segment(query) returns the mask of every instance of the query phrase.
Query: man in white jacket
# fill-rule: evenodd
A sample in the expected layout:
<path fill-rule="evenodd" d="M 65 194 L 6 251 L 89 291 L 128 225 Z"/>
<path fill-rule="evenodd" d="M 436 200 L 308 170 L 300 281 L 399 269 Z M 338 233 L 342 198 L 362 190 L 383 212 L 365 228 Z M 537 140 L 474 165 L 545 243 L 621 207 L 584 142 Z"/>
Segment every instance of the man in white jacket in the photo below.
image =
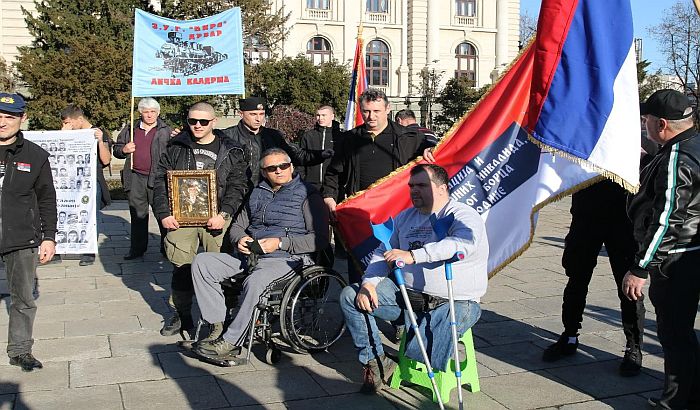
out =
<path fill-rule="evenodd" d="M 427 345 L 431 347 L 431 362 L 436 369 L 444 369 L 452 351 L 448 314 L 447 291 L 444 262 L 451 259 L 458 250 L 464 252 L 466 258 L 453 264 L 455 308 L 458 331 L 461 335 L 479 319 L 481 311 L 478 302 L 485 293 L 488 279 L 487 275 L 488 243 L 484 222 L 478 213 L 467 205 L 450 199 L 448 188 L 449 179 L 445 169 L 433 164 L 423 164 L 413 167 L 408 183 L 413 207 L 403 211 L 395 219 L 395 230 L 390 241 L 393 249 L 388 251 L 381 244 L 374 252 L 360 284 L 354 284 L 345 288 L 341 295 L 341 304 L 347 325 L 359 354 L 359 360 L 363 365 L 363 392 L 372 393 L 381 388 L 382 382 L 388 378 L 395 363 L 385 357 L 375 318 L 393 321 L 403 316 L 405 307 L 397 286 L 389 277 L 394 261 L 404 260 L 403 274 L 412 305 L 418 314 L 420 332 L 425 333 L 426 323 L 431 324 Z M 439 242 L 430 221 L 432 213 L 439 219 L 452 214 L 454 219 L 446 237 Z M 413 343 L 409 339 L 406 354 L 412 357 Z"/>

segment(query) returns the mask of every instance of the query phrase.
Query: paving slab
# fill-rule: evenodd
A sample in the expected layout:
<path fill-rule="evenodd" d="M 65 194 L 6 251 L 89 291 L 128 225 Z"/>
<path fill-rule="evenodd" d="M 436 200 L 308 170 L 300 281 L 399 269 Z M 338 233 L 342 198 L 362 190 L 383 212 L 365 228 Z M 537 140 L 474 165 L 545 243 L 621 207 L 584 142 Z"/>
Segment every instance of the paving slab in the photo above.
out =
<path fill-rule="evenodd" d="M 658 387 L 658 380 L 644 373 L 634 377 L 634 383 L 621 383 L 621 378 L 618 372 L 619 362 L 615 361 L 602 361 L 598 362 L 576 366 L 563 367 L 552 369 L 548 369 L 547 372 L 566 382 L 581 391 L 597 399 L 602 399 L 617 396 L 638 393 L 651 390 Z"/>
<path fill-rule="evenodd" d="M 128 289 L 118 288 L 110 288 L 106 289 L 98 289 L 75 292 L 66 292 L 65 299 L 65 304 L 78 304 L 95 302 L 114 301 L 126 301 L 130 299 L 130 295 Z"/>
<path fill-rule="evenodd" d="M 66 337 L 102 335 L 106 335 L 123 333 L 136 332 L 141 330 L 141 326 L 137 317 L 125 315 L 121 317 L 111 317 L 91 319 L 87 319 L 79 321 L 71 321 L 65 322 L 65 333 Z"/>
<path fill-rule="evenodd" d="M 240 373 L 217 376 L 223 391 L 231 405 L 237 406 L 266 403 L 276 403 L 290 400 L 307 399 L 328 396 L 321 387 L 303 368 L 285 368 L 275 372 L 265 371 L 258 372 L 253 376 L 247 373 Z"/>
<path fill-rule="evenodd" d="M 486 378 L 480 381 L 482 391 L 489 396 L 497 398 L 498 402 L 510 409 L 530 409 L 551 406 L 559 406 L 571 403 L 576 403 L 592 399 L 592 397 L 567 385 L 561 380 L 543 371 L 536 371 L 510 374 Z"/>
<path fill-rule="evenodd" d="M 123 408 L 119 386 L 115 385 L 108 386 L 100 386 L 32 392 L 21 394 L 22 403 L 15 406 L 15 410 L 36 409 L 61 408 L 76 410 L 92 410 L 96 409 L 105 410 L 113 409 L 118 410 Z"/>
<path fill-rule="evenodd" d="M 160 380 L 164 378 L 164 374 L 157 359 L 149 355 L 138 355 L 136 356 L 83 360 L 79 360 L 71 362 L 70 374 L 71 387 L 81 387 L 153 380 Z"/>
<path fill-rule="evenodd" d="M 54 323 L 46 322 L 44 323 L 36 323 L 33 328 L 33 338 L 37 340 L 42 339 L 52 339 L 64 337 L 64 323 L 62 322 Z M 8 325 L 0 325 L 0 342 L 8 342 Z"/>
<path fill-rule="evenodd" d="M 123 397 L 125 409 L 143 409 L 146 402 L 149 408 L 162 409 L 206 409 L 228 407 L 229 403 L 226 399 L 216 379 L 212 376 L 207 376 L 131 383 L 125 383 L 120 385 Z"/>
<path fill-rule="evenodd" d="M 69 377 L 68 362 L 51 362 L 42 360 L 44 365 L 43 369 L 36 370 L 31 372 L 24 372 L 18 367 L 9 365 L 7 360 L 0 360 L 0 394 L 39 391 L 49 391 L 65 389 L 69 387 Z"/>
<path fill-rule="evenodd" d="M 99 303 L 80 303 L 82 304 L 57 305 L 37 310 L 35 322 L 51 322 L 70 321 L 97 318 L 100 317 Z"/>
<path fill-rule="evenodd" d="M 58 362 L 108 357 L 111 355 L 107 336 L 89 336 L 87 337 L 72 337 L 44 340 L 36 340 L 33 349 L 33 353 L 43 362 L 50 362 L 54 361 Z"/>
<path fill-rule="evenodd" d="M 142 330 L 138 332 L 119 334 L 111 334 L 109 337 L 110 346 L 113 357 L 163 353 L 168 352 L 178 352 L 181 350 L 175 343 L 182 338 L 178 335 L 163 337 L 159 332 Z"/>

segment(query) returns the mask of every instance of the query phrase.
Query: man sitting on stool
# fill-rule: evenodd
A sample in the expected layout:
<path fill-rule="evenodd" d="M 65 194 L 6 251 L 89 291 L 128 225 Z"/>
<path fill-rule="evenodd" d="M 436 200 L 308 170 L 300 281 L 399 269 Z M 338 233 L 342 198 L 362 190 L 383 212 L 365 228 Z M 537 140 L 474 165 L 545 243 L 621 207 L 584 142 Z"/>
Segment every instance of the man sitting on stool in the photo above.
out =
<path fill-rule="evenodd" d="M 434 164 L 424 164 L 413 167 L 408 184 L 413 207 L 403 211 L 396 217 L 394 234 L 390 240 L 393 250 L 387 251 L 382 243 L 374 252 L 360 284 L 352 284 L 342 291 L 340 301 L 346 324 L 363 365 L 363 381 L 362 392 L 373 393 L 380 389 L 383 381 L 389 378 L 394 363 L 384 356 L 380 335 L 375 318 L 393 321 L 403 317 L 404 304 L 397 286 L 389 277 L 393 263 L 400 259 L 406 264 L 403 270 L 406 286 L 416 311 L 420 310 L 423 314 L 418 316 L 419 325 L 424 331 L 425 323 L 430 325 L 429 337 L 423 336 L 429 350 L 432 346 L 431 363 L 437 369 L 444 369 L 452 351 L 447 290 L 444 261 L 451 259 L 458 250 L 464 252 L 466 258 L 453 264 L 455 308 L 458 334 L 462 334 L 474 325 L 480 316 L 479 298 L 485 294 L 487 286 L 487 262 L 489 250 L 485 226 L 479 214 L 469 206 L 450 199 L 448 188 L 448 175 L 444 169 Z M 439 219 L 453 213 L 454 220 L 445 238 L 438 241 L 430 221 L 431 213 Z M 416 353 L 415 340 L 409 339 L 405 355 L 423 361 L 420 352 Z"/>
<path fill-rule="evenodd" d="M 253 190 L 245 207 L 231 227 L 230 234 L 232 243 L 236 243 L 240 255 L 235 256 L 224 253 L 205 253 L 197 255 L 192 265 L 192 273 L 195 291 L 202 318 L 213 325 L 210 335 L 196 344 L 194 351 L 201 355 L 215 359 L 229 359 L 239 354 L 248 334 L 254 310 L 262 297 L 275 283 L 293 277 L 295 267 L 313 264 L 311 254 L 328 246 L 328 214 L 322 198 L 317 190 L 293 174 L 294 168 L 288 154 L 280 148 L 270 148 L 261 155 L 260 168 L 264 178 Z M 224 334 L 223 325 L 226 315 L 225 299 L 220 283 L 242 271 L 247 263 L 243 261 L 258 243 L 262 251 L 255 266 L 247 266 L 250 274 L 243 283 L 242 300 L 238 313 Z"/>

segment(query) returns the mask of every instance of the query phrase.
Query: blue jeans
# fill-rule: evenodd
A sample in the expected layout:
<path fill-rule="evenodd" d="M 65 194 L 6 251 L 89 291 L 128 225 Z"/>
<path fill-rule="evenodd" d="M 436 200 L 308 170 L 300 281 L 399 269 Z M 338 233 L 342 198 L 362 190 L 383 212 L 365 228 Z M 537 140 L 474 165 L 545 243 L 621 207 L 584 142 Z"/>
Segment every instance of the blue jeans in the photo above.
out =
<path fill-rule="evenodd" d="M 376 324 L 376 318 L 391 321 L 399 319 L 404 313 L 401 302 L 402 298 L 399 289 L 391 279 L 385 278 L 379 282 L 376 288 L 378 303 L 378 307 L 370 313 L 359 310 L 354 303 L 360 284 L 353 284 L 343 289 L 340 301 L 346 324 L 358 353 L 358 359 L 363 364 L 384 355 L 380 334 Z M 481 313 L 478 303 L 473 301 L 455 301 L 455 312 L 458 325 L 458 333 L 462 334 L 477 321 Z M 450 335 L 445 337 L 435 337 L 428 341 L 428 349 L 433 353 L 431 357 L 442 357 L 446 353 L 448 358 L 451 353 L 452 340 Z M 420 327 L 423 322 L 433 323 L 430 316 L 439 311 L 443 313 L 447 308 L 446 304 L 416 317 Z M 431 334 L 438 335 L 449 335 L 449 320 L 443 321 L 447 329 L 432 329 Z"/>

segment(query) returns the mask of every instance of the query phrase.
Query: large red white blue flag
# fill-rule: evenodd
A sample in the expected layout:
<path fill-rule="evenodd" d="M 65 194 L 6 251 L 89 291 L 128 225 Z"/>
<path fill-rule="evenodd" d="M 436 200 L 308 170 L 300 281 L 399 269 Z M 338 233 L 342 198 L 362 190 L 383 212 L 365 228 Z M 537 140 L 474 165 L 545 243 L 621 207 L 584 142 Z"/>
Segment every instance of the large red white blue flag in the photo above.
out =
<path fill-rule="evenodd" d="M 362 26 L 359 27 L 357 37 L 351 77 L 350 88 L 346 110 L 345 122 L 344 126 L 347 131 L 363 124 L 363 120 L 359 106 L 359 97 L 367 88 L 366 72 L 363 49 Z"/>
<path fill-rule="evenodd" d="M 637 83 L 633 44 L 630 0 L 543 0 L 537 37 L 491 90 L 475 107 L 456 124 L 435 150 L 436 162 L 446 169 L 451 178 L 449 186 L 452 198 L 472 206 L 485 220 L 490 244 L 489 271 L 492 275 L 529 247 L 541 207 L 579 189 L 601 174 L 614 179 L 631 189 L 638 185 L 640 138 Z M 410 206 L 408 187 L 410 164 L 339 205 L 337 211 L 341 234 L 363 266 L 378 243 L 371 235 L 370 223 L 380 223 Z"/>
<path fill-rule="evenodd" d="M 244 77 L 241 9 L 236 7 L 206 18 L 191 20 L 175 20 L 153 15 L 137 9 L 135 13 L 133 67 L 132 78 L 132 96 L 166 96 L 244 94 Z"/>

